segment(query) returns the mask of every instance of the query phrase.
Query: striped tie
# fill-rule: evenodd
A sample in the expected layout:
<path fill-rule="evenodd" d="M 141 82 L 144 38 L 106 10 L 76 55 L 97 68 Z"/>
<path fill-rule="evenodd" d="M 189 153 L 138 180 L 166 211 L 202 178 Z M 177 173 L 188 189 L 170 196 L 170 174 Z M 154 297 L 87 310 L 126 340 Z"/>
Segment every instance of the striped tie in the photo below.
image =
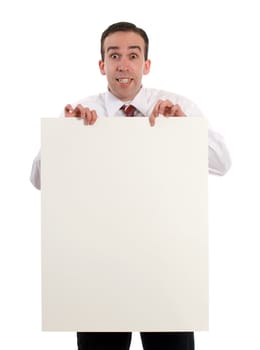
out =
<path fill-rule="evenodd" d="M 123 111 L 127 117 L 131 117 L 135 116 L 135 114 L 137 110 L 133 105 L 124 105 L 119 109 L 123 110 Z"/>

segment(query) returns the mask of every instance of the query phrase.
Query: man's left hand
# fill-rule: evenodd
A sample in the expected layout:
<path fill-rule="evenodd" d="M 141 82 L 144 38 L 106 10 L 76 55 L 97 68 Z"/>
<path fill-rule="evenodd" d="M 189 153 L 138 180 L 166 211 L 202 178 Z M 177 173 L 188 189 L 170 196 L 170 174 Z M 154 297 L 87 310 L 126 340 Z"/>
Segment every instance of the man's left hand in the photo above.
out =
<path fill-rule="evenodd" d="M 153 126 L 155 125 L 155 119 L 160 115 L 162 115 L 166 117 L 184 117 L 185 115 L 181 108 L 178 104 L 174 104 L 169 100 L 159 100 L 156 104 L 149 118 L 150 125 Z"/>

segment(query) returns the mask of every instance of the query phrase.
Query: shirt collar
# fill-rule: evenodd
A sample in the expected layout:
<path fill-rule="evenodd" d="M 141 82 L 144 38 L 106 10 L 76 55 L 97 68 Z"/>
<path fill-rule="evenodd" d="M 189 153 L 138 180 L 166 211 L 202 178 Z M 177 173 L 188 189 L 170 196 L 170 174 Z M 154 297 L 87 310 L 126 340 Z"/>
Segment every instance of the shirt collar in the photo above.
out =
<path fill-rule="evenodd" d="M 120 110 L 120 107 L 125 103 L 116 97 L 109 91 L 106 91 L 105 96 L 105 101 L 106 107 L 108 114 L 108 116 L 114 116 L 118 115 L 118 111 Z M 145 92 L 145 90 L 142 86 L 140 90 L 138 93 L 135 97 L 131 102 L 131 104 L 135 106 L 142 114 L 144 116 L 146 116 L 148 112 L 148 107 L 146 103 L 145 104 L 146 99 L 144 98 Z"/>

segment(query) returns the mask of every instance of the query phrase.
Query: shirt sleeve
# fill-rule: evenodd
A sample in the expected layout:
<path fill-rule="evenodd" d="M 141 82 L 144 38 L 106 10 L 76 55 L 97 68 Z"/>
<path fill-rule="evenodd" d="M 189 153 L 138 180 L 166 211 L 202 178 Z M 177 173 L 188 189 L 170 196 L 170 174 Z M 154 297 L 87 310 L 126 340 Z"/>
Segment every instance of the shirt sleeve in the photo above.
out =
<path fill-rule="evenodd" d="M 34 158 L 31 170 L 30 179 L 30 181 L 35 188 L 39 190 L 41 189 L 41 155 L 40 150 L 35 158 Z M 65 116 L 64 111 L 62 111 L 59 116 L 59 118 L 65 118 Z"/>
<path fill-rule="evenodd" d="M 34 187 L 38 189 L 39 191 L 41 188 L 41 157 L 40 150 L 38 154 L 33 161 L 30 178 L 31 183 L 35 186 Z"/>
<path fill-rule="evenodd" d="M 232 164 L 232 163 L 229 151 L 227 147 L 226 146 L 224 138 L 218 133 L 215 131 L 213 131 L 209 126 L 208 131 L 208 170 L 210 174 L 212 174 L 222 176 L 226 174 L 230 168 Z"/>
<path fill-rule="evenodd" d="M 209 174 L 217 175 L 222 176 L 226 174 L 230 168 L 232 163 L 229 151 L 226 145 L 223 137 L 219 133 L 212 129 L 209 124 L 208 131 L 208 170 Z M 185 114 L 188 116 L 194 117 L 199 116 L 203 117 L 203 114 L 197 106 L 191 101 L 187 99 L 181 99 L 180 104 L 183 109 Z"/>

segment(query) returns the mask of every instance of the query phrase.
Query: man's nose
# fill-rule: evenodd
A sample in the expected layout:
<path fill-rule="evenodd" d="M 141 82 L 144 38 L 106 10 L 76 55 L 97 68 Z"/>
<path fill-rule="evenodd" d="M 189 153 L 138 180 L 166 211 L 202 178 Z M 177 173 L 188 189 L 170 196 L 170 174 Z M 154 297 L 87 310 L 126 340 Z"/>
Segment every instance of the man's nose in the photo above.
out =
<path fill-rule="evenodd" d="M 125 58 L 121 59 L 119 63 L 118 64 L 117 69 L 120 71 L 127 71 L 129 69 L 129 65 L 127 59 L 123 59 Z"/>

